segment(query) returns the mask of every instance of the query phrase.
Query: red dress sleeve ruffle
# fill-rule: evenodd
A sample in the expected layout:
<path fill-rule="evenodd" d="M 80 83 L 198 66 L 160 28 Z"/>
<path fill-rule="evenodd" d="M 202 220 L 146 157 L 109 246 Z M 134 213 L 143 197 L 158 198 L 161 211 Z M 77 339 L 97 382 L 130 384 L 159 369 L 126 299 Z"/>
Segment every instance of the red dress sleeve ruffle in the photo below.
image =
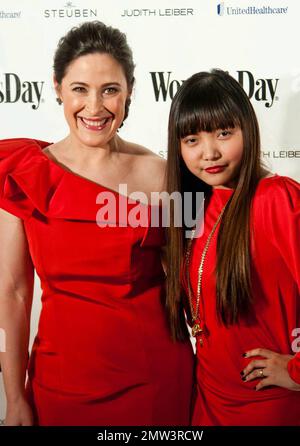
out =
<path fill-rule="evenodd" d="M 114 191 L 71 172 L 50 159 L 43 153 L 42 149 L 49 146 L 48 142 L 33 139 L 20 138 L 0 140 L 0 208 L 24 220 L 28 220 L 34 213 L 41 214 L 45 217 L 62 219 L 95 222 L 100 205 L 96 202 L 98 194 L 102 192 L 112 192 L 118 200 L 127 200 L 128 208 L 134 207 L 137 203 L 128 201 L 127 197 L 120 195 Z M 140 246 L 144 248 L 155 246 L 163 246 L 165 242 L 165 233 L 160 224 L 156 227 L 148 223 L 153 219 L 161 221 L 161 216 L 157 216 L 162 212 L 161 206 L 148 206 L 146 210 L 148 216 L 147 221 L 141 229 L 141 235 Z M 119 215 L 117 215 L 117 221 L 119 221 Z"/>
<path fill-rule="evenodd" d="M 8 139 L 0 141 L 0 207 L 12 214 L 24 220 L 30 218 L 34 210 L 37 209 L 44 213 L 46 213 L 53 188 L 53 182 L 46 160 L 42 153 L 41 149 L 49 145 L 49 143 L 37 140 L 22 138 L 16 139 Z M 60 180 L 56 174 L 57 179 L 56 183 Z M 48 193 L 45 194 L 45 187 Z"/>
<path fill-rule="evenodd" d="M 97 194 L 106 189 L 102 186 L 85 179 L 69 171 L 50 159 L 42 150 L 50 144 L 48 142 L 31 139 L 19 138 L 21 139 L 9 139 L 0 141 L 0 207 L 23 220 L 29 219 L 34 214 L 40 214 L 47 218 L 53 218 L 86 221 L 94 221 L 99 207 L 96 201 Z"/>

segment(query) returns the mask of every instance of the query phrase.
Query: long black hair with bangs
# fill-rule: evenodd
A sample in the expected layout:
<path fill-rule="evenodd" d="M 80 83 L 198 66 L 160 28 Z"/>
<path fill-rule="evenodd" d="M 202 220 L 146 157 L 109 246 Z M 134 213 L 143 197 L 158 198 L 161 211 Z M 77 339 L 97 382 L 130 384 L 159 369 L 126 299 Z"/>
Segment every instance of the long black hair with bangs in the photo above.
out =
<path fill-rule="evenodd" d="M 201 72 L 195 74 L 185 81 L 173 99 L 169 116 L 168 139 L 167 189 L 170 194 L 176 190 L 182 193 L 202 191 L 208 196 L 211 188 L 196 177 L 187 169 L 181 155 L 181 139 L 188 135 L 195 134 L 201 131 L 211 132 L 220 129 L 240 127 L 243 135 L 243 154 L 235 189 L 226 207 L 220 226 L 217 248 L 216 276 L 217 310 L 220 321 L 227 326 L 238 322 L 239 319 L 251 311 L 252 298 L 251 291 L 250 264 L 251 260 L 249 255 L 250 237 L 249 219 L 252 200 L 258 183 L 265 172 L 260 159 L 260 139 L 258 123 L 252 104 L 240 84 L 225 71 L 215 69 L 210 72 Z M 183 312 L 183 297 L 184 291 L 181 278 L 186 242 L 183 229 L 175 226 L 173 219 L 167 232 L 168 243 L 167 250 L 167 310 L 173 338 L 179 340 L 186 339 L 187 333 Z"/>

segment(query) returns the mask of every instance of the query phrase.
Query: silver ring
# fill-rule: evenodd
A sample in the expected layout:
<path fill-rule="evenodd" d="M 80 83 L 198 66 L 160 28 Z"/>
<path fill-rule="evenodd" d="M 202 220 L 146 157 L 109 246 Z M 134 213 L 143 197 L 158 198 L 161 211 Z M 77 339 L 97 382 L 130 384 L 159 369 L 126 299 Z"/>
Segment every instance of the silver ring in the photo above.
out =
<path fill-rule="evenodd" d="M 265 378 L 265 376 L 262 368 L 261 370 L 260 368 L 259 373 L 259 377 L 261 378 Z"/>

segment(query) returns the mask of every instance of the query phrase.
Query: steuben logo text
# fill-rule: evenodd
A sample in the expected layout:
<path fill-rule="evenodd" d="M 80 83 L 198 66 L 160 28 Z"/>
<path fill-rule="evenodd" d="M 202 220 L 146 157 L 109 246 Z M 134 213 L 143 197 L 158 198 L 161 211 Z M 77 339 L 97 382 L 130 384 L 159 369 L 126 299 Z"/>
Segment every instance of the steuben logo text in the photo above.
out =
<path fill-rule="evenodd" d="M 44 10 L 44 17 L 47 18 L 90 18 L 97 17 L 98 15 L 97 9 L 87 9 L 89 8 L 82 9 L 78 8 L 71 2 L 67 2 L 64 7 L 65 8 L 57 9 L 48 9 Z"/>
<path fill-rule="evenodd" d="M 263 103 L 267 108 L 271 108 L 276 100 L 278 100 L 276 94 L 278 86 L 279 78 L 257 78 L 250 71 L 244 70 L 237 70 L 237 79 L 241 86 L 243 87 L 250 99 L 252 98 L 256 101 Z M 173 99 L 177 91 L 184 81 L 182 80 L 172 79 L 172 71 L 167 72 L 150 72 L 154 93 L 155 99 L 158 103 L 159 100 L 165 101 L 168 99 Z"/>

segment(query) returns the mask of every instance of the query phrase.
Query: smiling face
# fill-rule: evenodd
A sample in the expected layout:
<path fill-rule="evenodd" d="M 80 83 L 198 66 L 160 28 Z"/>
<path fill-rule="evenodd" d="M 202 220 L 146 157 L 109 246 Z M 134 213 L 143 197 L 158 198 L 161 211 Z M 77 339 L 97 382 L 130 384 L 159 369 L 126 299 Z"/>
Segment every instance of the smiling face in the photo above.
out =
<path fill-rule="evenodd" d="M 228 188 L 235 187 L 237 176 L 238 178 L 243 152 L 243 137 L 242 130 L 238 127 L 224 129 L 218 129 L 211 132 L 201 131 L 193 135 L 188 135 L 181 139 L 181 155 L 188 169 L 198 178 L 214 188 Z"/>
<path fill-rule="evenodd" d="M 70 129 L 70 136 L 82 145 L 96 147 L 106 147 L 115 135 L 124 118 L 126 100 L 130 96 L 125 75 L 121 65 L 112 57 L 105 53 L 93 53 L 76 58 L 68 67 L 66 73 L 60 85 L 54 80 L 56 92 L 63 102 L 65 116 Z"/>

